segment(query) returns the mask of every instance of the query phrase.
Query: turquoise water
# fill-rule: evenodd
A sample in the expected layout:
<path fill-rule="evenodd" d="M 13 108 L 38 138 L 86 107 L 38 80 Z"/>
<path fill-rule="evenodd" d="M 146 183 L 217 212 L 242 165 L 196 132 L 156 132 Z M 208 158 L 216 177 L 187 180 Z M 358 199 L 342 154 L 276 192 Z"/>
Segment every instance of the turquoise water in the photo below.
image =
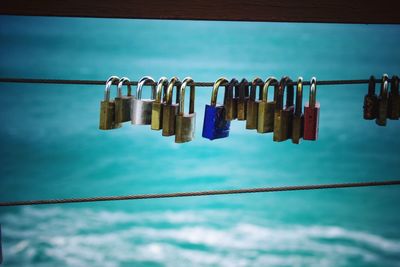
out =
<path fill-rule="evenodd" d="M 400 121 L 389 121 L 387 127 L 378 127 L 374 122 L 362 120 L 362 101 L 367 89 L 365 85 L 322 86 L 318 88 L 318 99 L 321 103 L 320 136 L 318 142 L 303 142 L 296 146 L 290 142 L 274 143 L 270 134 L 261 135 L 245 129 L 245 122 L 233 121 L 230 138 L 212 141 L 201 138 L 204 105 L 210 101 L 210 88 L 199 88 L 196 97 L 197 127 L 195 141 L 181 145 L 146 127 L 124 125 L 121 129 L 107 132 L 98 130 L 99 104 L 103 95 L 104 86 L 11 84 L 1 83 L 0 88 L 0 166 L 0 201 L 94 196 L 324 183 L 399 179 Z M 0 208 L 0 221 L 3 231 L 4 266 L 400 266 L 400 192 L 398 187 L 382 187 L 301 192 L 289 192 L 175 199 L 106 202 L 34 207 Z M 134 81 L 144 75 L 190 77 L 198 81 L 212 81 L 223 75 L 229 78 L 281 76 L 327 79 L 365 79 L 371 75 L 400 74 L 400 27 L 388 25 L 357 25 L 169 21 L 14 17 L 2 16 L 0 20 L 0 76 L 73 79 L 107 79 L 109 75 L 128 76 Z"/>

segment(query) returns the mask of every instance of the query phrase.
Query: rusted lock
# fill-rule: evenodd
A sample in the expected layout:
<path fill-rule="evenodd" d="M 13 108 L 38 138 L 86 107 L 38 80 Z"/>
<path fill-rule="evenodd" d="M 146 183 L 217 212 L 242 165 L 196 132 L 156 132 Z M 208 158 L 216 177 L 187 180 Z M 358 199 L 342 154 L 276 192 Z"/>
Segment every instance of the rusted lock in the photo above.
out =
<path fill-rule="evenodd" d="M 247 105 L 249 97 L 249 84 L 247 80 L 246 79 L 242 79 L 238 87 L 237 109 L 237 119 L 240 120 L 246 120 L 247 110 Z"/>
<path fill-rule="evenodd" d="M 293 118 L 294 106 L 293 100 L 294 96 L 294 87 L 292 84 L 292 80 L 286 76 L 281 79 L 279 83 L 279 88 L 275 107 L 274 124 L 274 132 L 273 139 L 275 142 L 279 142 L 284 141 L 291 138 Z M 283 105 L 283 101 L 285 89 L 287 89 L 286 96 L 286 106 Z"/>
<path fill-rule="evenodd" d="M 297 81 L 296 99 L 295 106 L 295 111 L 293 116 L 292 137 L 292 143 L 297 144 L 299 144 L 300 140 L 303 136 L 304 126 L 304 115 L 302 112 L 303 107 L 302 105 L 303 83 L 303 78 L 299 77 Z"/>
<path fill-rule="evenodd" d="M 237 80 L 233 78 L 229 83 L 225 90 L 224 97 L 225 117 L 225 119 L 229 121 L 233 120 L 237 118 L 237 98 L 235 97 L 236 93 L 234 93 L 234 92 L 238 85 L 238 81 Z"/>
<path fill-rule="evenodd" d="M 180 98 L 179 93 L 179 87 L 181 83 L 180 84 L 179 78 L 175 77 L 173 77 L 170 81 L 168 86 L 166 98 L 164 105 L 163 103 L 162 135 L 165 136 L 171 136 L 175 134 L 176 114 L 177 116 L 178 111 L 179 101 Z M 173 91 L 174 86 L 175 88 L 176 86 L 176 104 L 172 103 Z"/>
<path fill-rule="evenodd" d="M 256 92 L 257 86 L 259 86 L 259 96 L 258 100 L 262 99 L 261 98 L 262 90 L 264 83 L 260 78 L 256 77 L 252 82 L 251 86 L 249 99 L 247 103 L 247 110 L 246 125 L 246 129 L 257 129 L 258 119 L 258 105 L 259 101 L 257 101 Z"/>
<path fill-rule="evenodd" d="M 316 100 L 316 94 L 317 90 L 316 83 L 316 79 L 314 76 L 311 80 L 310 88 L 309 103 L 306 104 L 304 108 L 304 133 L 303 139 L 306 140 L 317 140 L 318 136 L 319 124 L 319 119 L 320 105 Z"/>
<path fill-rule="evenodd" d="M 363 116 L 365 120 L 371 120 L 376 119 L 377 115 L 378 107 L 378 98 L 375 92 L 376 82 L 375 83 L 375 78 L 374 76 L 370 76 L 368 87 L 368 91 L 367 95 L 365 95 L 364 99 L 363 112 Z"/>
<path fill-rule="evenodd" d="M 384 74 L 382 78 L 382 82 L 381 87 L 380 94 L 378 98 L 378 109 L 376 121 L 376 124 L 380 126 L 386 126 L 388 109 L 388 75 Z"/>
<path fill-rule="evenodd" d="M 388 118 L 392 120 L 398 120 L 400 115 L 400 105 L 399 84 L 399 77 L 395 75 L 393 75 L 391 79 L 390 92 L 389 91 L 388 104 Z"/>

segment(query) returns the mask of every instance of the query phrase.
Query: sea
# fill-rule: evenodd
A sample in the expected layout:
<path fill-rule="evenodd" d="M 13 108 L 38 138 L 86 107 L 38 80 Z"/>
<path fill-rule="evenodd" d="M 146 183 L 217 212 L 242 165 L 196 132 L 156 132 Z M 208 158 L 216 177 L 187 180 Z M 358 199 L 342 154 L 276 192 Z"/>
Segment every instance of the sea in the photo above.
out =
<path fill-rule="evenodd" d="M 229 137 L 212 141 L 201 137 L 205 105 L 211 101 L 211 87 L 196 87 L 196 120 L 195 140 L 184 144 L 176 144 L 173 137 L 165 137 L 148 126 L 133 126 L 128 122 L 118 129 L 107 131 L 99 130 L 99 113 L 105 85 L 76 85 L 0 83 L 0 201 L 13 201 L 213 190 L 281 186 L 394 180 L 400 178 L 400 121 L 388 120 L 386 127 L 378 126 L 375 121 L 363 120 L 363 102 L 368 84 L 317 86 L 317 100 L 320 104 L 319 136 L 317 141 L 302 141 L 297 146 L 291 142 L 273 142 L 271 133 L 259 134 L 254 130 L 246 130 L 244 121 L 232 121 Z M 373 187 L 213 196 L 14 207 L 0 207 L 0 222 L 2 229 L 3 267 L 28 266 L 37 267 L 60 266 L 154 267 L 223 266 L 400 266 L 400 186 Z M 157 80 L 162 76 L 184 78 L 190 76 L 196 81 L 212 82 L 220 77 L 246 79 L 289 76 L 294 80 L 301 76 L 308 81 L 314 76 L 319 80 L 382 78 L 383 73 L 400 75 L 400 25 L 186 21 L 0 16 L 0 77 L 61 79 L 106 80 L 110 75 L 125 76 L 135 82 L 147 74 Z M 310 86 L 304 86 L 304 103 L 308 102 Z M 150 87 L 143 87 L 143 97 L 150 97 Z M 220 90 L 217 101 L 222 102 L 224 91 Z M 110 95 L 115 96 L 116 91 L 114 86 Z"/>

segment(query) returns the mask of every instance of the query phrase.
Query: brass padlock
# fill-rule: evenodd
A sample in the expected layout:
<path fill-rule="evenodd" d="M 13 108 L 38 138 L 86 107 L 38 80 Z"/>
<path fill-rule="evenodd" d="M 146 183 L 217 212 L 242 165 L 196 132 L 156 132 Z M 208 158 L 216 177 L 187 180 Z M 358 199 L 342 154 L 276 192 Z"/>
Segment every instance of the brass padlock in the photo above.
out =
<path fill-rule="evenodd" d="M 130 121 L 130 107 L 133 97 L 131 93 L 131 87 L 129 78 L 125 77 L 124 77 L 122 78 L 121 78 L 118 84 L 117 92 L 117 96 L 114 101 L 115 101 L 115 119 L 116 123 L 120 123 Z M 122 87 L 125 83 L 126 84 L 128 89 L 127 90 L 127 95 L 123 97 L 122 91 Z"/>
<path fill-rule="evenodd" d="M 237 102 L 236 93 L 234 93 L 238 85 L 238 81 L 237 80 L 233 78 L 225 88 L 224 100 L 225 114 L 225 119 L 229 121 L 233 120 L 237 118 Z"/>
<path fill-rule="evenodd" d="M 384 74 L 382 78 L 381 88 L 379 97 L 378 98 L 378 111 L 376 120 L 376 124 L 380 126 L 386 126 L 387 115 L 388 111 L 388 75 Z"/>
<path fill-rule="evenodd" d="M 294 106 L 293 107 L 294 87 L 292 81 L 288 76 L 284 76 L 279 83 L 279 87 L 275 109 L 274 120 L 274 131 L 273 140 L 277 142 L 285 141 L 291 137 L 292 129 L 292 125 Z M 283 106 L 283 100 L 284 96 L 285 88 L 287 88 L 286 99 L 286 107 Z"/>
<path fill-rule="evenodd" d="M 264 84 L 261 96 L 261 100 L 256 102 L 258 102 L 258 114 L 257 133 L 266 133 L 274 131 L 274 112 L 276 100 L 275 98 L 273 101 L 268 102 L 268 87 L 273 83 L 275 84 L 274 89 L 274 96 L 278 89 L 278 80 L 274 77 L 269 77 Z"/>
<path fill-rule="evenodd" d="M 303 107 L 302 105 L 303 83 L 303 78 L 299 77 L 297 81 L 296 100 L 295 107 L 295 111 L 293 116 L 292 137 L 292 143 L 297 144 L 299 144 L 300 140 L 303 136 L 304 126 L 304 115 L 302 112 Z"/>
<path fill-rule="evenodd" d="M 375 89 L 376 85 L 375 78 L 374 76 L 370 76 L 367 96 L 366 94 L 364 98 L 363 113 L 363 118 L 366 120 L 371 120 L 376 119 L 377 115 L 378 107 L 378 98 L 376 94 L 375 93 Z"/>
<path fill-rule="evenodd" d="M 256 89 L 258 85 L 259 87 L 259 100 L 261 99 L 262 89 L 264 82 L 259 78 L 257 77 L 253 79 L 251 86 L 249 99 L 247 103 L 247 108 L 246 125 L 246 129 L 257 129 L 258 117 L 258 102 L 256 99 Z"/>
<path fill-rule="evenodd" d="M 399 84 L 399 77 L 395 75 L 393 75 L 391 79 L 390 91 L 388 99 L 388 118 L 392 120 L 398 120 L 400 116 L 400 105 Z"/>
<path fill-rule="evenodd" d="M 196 114 L 195 111 L 195 87 L 193 79 L 190 77 L 186 77 L 183 81 L 179 89 L 180 101 L 178 109 L 178 114 L 176 117 L 176 125 L 175 143 L 182 143 L 191 141 L 194 139 Z M 190 84 L 190 96 L 189 113 L 185 115 L 184 111 L 185 89 L 188 84 Z"/>
<path fill-rule="evenodd" d="M 247 110 L 247 104 L 249 97 L 249 84 L 247 80 L 246 79 L 242 79 L 238 87 L 237 109 L 237 119 L 240 120 L 246 120 Z"/>
<path fill-rule="evenodd" d="M 154 101 L 155 95 L 155 83 L 154 79 L 148 76 L 145 76 L 139 80 L 136 93 L 136 97 L 132 99 L 131 106 L 131 123 L 135 125 L 151 125 L 152 109 L 152 105 Z M 142 87 L 147 83 L 151 83 L 152 89 L 151 95 L 151 99 L 142 99 Z"/>
<path fill-rule="evenodd" d="M 119 128 L 122 126 L 120 123 L 116 123 L 115 120 L 115 101 L 111 101 L 110 98 L 110 88 L 112 84 L 118 82 L 120 78 L 116 76 L 112 76 L 106 81 L 106 85 L 104 95 L 104 99 L 101 103 L 100 108 L 100 116 L 99 129 L 104 130 L 109 130 Z"/>
<path fill-rule="evenodd" d="M 175 134 L 176 114 L 177 116 L 180 97 L 178 92 L 180 84 L 179 78 L 175 77 L 173 77 L 169 82 L 169 84 L 167 90 L 166 99 L 164 104 L 163 102 L 163 107 L 162 130 L 162 135 L 165 136 L 171 136 Z M 172 103 L 173 91 L 174 86 L 175 86 L 177 91 L 176 94 L 176 103 L 174 104 Z"/>
<path fill-rule="evenodd" d="M 163 108 L 163 104 L 165 101 L 166 93 L 168 86 L 168 79 L 165 77 L 161 77 L 158 82 L 157 84 L 156 91 L 156 97 L 154 103 L 153 101 L 152 110 L 151 129 L 154 130 L 161 130 L 162 128 Z"/>

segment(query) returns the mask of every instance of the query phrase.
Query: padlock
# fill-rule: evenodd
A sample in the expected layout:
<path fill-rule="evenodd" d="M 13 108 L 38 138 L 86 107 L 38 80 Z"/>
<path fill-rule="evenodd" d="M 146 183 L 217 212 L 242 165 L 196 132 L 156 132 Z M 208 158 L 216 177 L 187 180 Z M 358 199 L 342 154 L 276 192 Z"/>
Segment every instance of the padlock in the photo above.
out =
<path fill-rule="evenodd" d="M 376 124 L 380 126 L 386 126 L 386 123 L 388 111 L 388 75 L 384 74 L 382 78 L 381 88 L 379 97 L 378 98 L 378 109 L 376 121 Z"/>
<path fill-rule="evenodd" d="M 317 92 L 316 83 L 316 78 L 314 77 L 311 79 L 310 86 L 309 103 L 306 104 L 304 108 L 304 126 L 303 139 L 306 140 L 317 140 L 318 136 L 319 124 L 319 119 L 320 105 L 316 100 L 316 90 Z"/>
<path fill-rule="evenodd" d="M 115 119 L 116 123 L 120 123 L 130 121 L 130 107 L 133 97 L 131 93 L 131 87 L 129 78 L 125 77 L 124 77 L 122 78 L 121 78 L 118 84 L 117 92 L 117 96 L 114 101 L 115 101 Z M 125 96 L 122 95 L 122 87 L 125 83 L 126 84 L 128 89 L 127 90 L 127 95 Z"/>
<path fill-rule="evenodd" d="M 284 141 L 291 138 L 293 118 L 294 107 L 293 103 L 294 93 L 294 87 L 292 81 L 288 76 L 284 76 L 279 83 L 279 88 L 277 91 L 277 98 L 275 107 L 274 118 L 274 131 L 273 140 L 277 142 Z M 285 89 L 287 89 L 286 96 L 286 103 L 284 108 L 283 101 Z"/>
<path fill-rule="evenodd" d="M 167 90 L 166 99 L 164 104 L 163 102 L 163 108 L 162 106 L 163 111 L 162 126 L 162 135 L 165 136 L 170 136 L 175 135 L 176 116 L 178 112 L 179 100 L 179 87 L 181 83 L 177 77 L 173 77 L 169 82 L 169 84 Z M 172 103 L 173 91 L 174 86 L 175 86 L 177 91 L 176 94 L 176 103 L 174 104 Z"/>
<path fill-rule="evenodd" d="M 210 105 L 206 104 L 205 109 L 203 127 L 202 135 L 203 137 L 211 140 L 228 137 L 229 135 L 230 123 L 231 122 L 225 119 L 225 107 L 222 105 L 217 105 L 217 101 L 218 91 L 219 88 L 222 83 L 227 84 L 229 83 L 227 79 L 222 77 L 215 82 L 213 87 L 211 101 Z"/>
<path fill-rule="evenodd" d="M 135 125 L 151 125 L 152 109 L 152 105 L 155 99 L 155 83 L 154 79 L 148 76 L 145 76 L 139 80 L 136 93 L 136 97 L 132 99 L 131 106 L 131 123 Z M 152 88 L 151 99 L 142 99 L 142 87 L 147 83 L 151 83 Z"/>
<path fill-rule="evenodd" d="M 104 99 L 101 103 L 100 108 L 100 118 L 99 129 L 104 130 L 109 130 L 119 128 L 123 125 L 120 123 L 116 123 L 115 118 L 115 101 L 111 101 L 110 98 L 110 89 L 112 84 L 119 81 L 119 78 L 116 76 L 111 76 L 106 82 L 105 92 L 104 95 Z"/>
<path fill-rule="evenodd" d="M 395 75 L 393 75 L 391 79 L 390 92 L 389 91 L 388 104 L 388 118 L 392 120 L 398 120 L 400 116 L 400 105 L 399 84 L 399 77 Z"/>
<path fill-rule="evenodd" d="M 151 128 L 153 130 L 161 130 L 162 128 L 163 108 L 163 104 L 165 101 L 166 93 L 168 86 L 168 79 L 165 77 L 161 77 L 157 83 L 155 100 L 152 105 L 152 109 Z M 164 91 L 164 96 L 162 96 L 162 95 Z"/>
<path fill-rule="evenodd" d="M 303 136 L 304 126 L 304 115 L 302 112 L 303 107 L 302 106 L 303 83 L 303 78 L 299 77 L 297 81 L 296 99 L 295 106 L 295 111 L 293 116 L 292 135 L 292 143 L 297 144 L 299 144 L 300 140 Z"/>
<path fill-rule="evenodd" d="M 233 78 L 229 83 L 225 90 L 224 97 L 224 106 L 226 110 L 225 115 L 225 119 L 230 121 L 236 119 L 237 117 L 237 103 L 236 92 L 234 92 L 236 89 L 238 85 L 238 81 L 237 80 Z"/>
<path fill-rule="evenodd" d="M 257 129 L 258 117 L 258 102 L 256 98 L 256 89 L 258 85 L 259 87 L 259 98 L 258 100 L 261 100 L 262 88 L 264 84 L 264 83 L 260 78 L 256 77 L 252 82 L 250 91 L 250 95 L 249 99 L 247 103 L 247 108 L 246 125 L 246 129 Z"/>
<path fill-rule="evenodd" d="M 175 142 L 178 143 L 190 142 L 194 139 L 196 114 L 195 111 L 195 87 L 193 79 L 190 77 L 186 77 L 183 81 L 179 89 L 180 101 L 178 108 L 178 114 L 176 117 L 175 138 Z M 190 96 L 189 113 L 185 115 L 184 111 L 185 89 L 188 84 L 190 84 Z"/>
<path fill-rule="evenodd" d="M 257 101 L 258 107 L 258 112 L 257 133 L 266 133 L 274 131 L 274 112 L 276 101 L 276 99 L 268 102 L 268 87 L 272 84 L 270 83 L 275 83 L 274 90 L 275 93 L 278 89 L 278 83 L 277 79 L 273 77 L 269 77 L 264 84 L 263 87 L 260 101 Z"/>
<path fill-rule="evenodd" d="M 249 84 L 247 80 L 246 79 L 242 79 L 238 87 L 237 109 L 237 119 L 240 120 L 246 120 L 247 110 L 247 104 L 249 97 Z"/>
<path fill-rule="evenodd" d="M 377 115 L 378 107 L 378 98 L 375 92 L 375 84 L 376 86 L 375 78 L 374 76 L 370 76 L 368 88 L 368 94 L 364 96 L 363 116 L 365 120 L 371 120 L 376 119 Z"/>

